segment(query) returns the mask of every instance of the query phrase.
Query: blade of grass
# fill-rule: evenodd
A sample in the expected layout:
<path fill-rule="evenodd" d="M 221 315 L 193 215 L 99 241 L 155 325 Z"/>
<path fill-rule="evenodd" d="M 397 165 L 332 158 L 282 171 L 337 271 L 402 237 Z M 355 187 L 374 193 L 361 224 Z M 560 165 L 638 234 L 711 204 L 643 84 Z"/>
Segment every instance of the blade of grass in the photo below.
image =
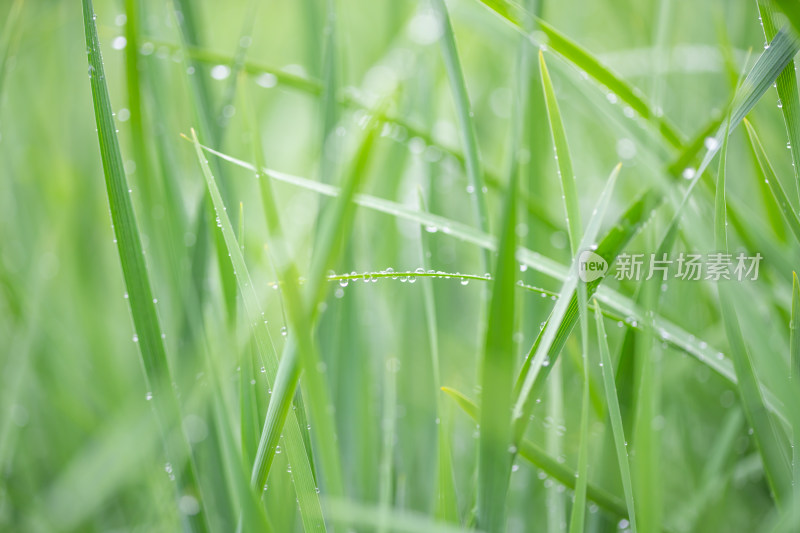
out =
<path fill-rule="evenodd" d="M 500 240 L 487 325 L 484 352 L 481 364 L 481 402 L 478 486 L 478 526 L 489 532 L 506 531 L 506 502 L 511 470 L 511 456 L 508 451 L 511 441 L 511 413 L 514 354 L 513 343 L 515 280 L 517 270 L 515 257 L 516 243 L 516 194 L 517 172 L 512 172 L 505 201 L 503 226 Z"/>
<path fill-rule="evenodd" d="M 534 27 L 546 36 L 546 42 L 542 43 L 607 88 L 623 102 L 630 106 L 637 114 L 652 122 L 664 139 L 674 148 L 681 148 L 683 143 L 680 133 L 666 119 L 660 116 L 644 98 L 640 90 L 627 83 L 605 66 L 588 51 L 543 20 L 529 12 L 517 4 L 506 0 L 480 0 L 478 1 L 497 14 L 523 35 L 533 37 L 526 28 Z"/>
<path fill-rule="evenodd" d="M 193 140 L 197 155 L 216 214 L 219 226 L 227 248 L 245 308 L 247 320 L 251 323 L 268 380 L 277 388 L 279 362 L 268 329 L 263 321 L 261 307 L 241 250 L 236 239 L 232 225 L 215 180 L 201 149 L 194 130 L 192 130 Z M 315 481 L 306 453 L 301 431 L 294 412 L 292 412 L 285 425 L 284 434 L 288 456 L 293 469 L 292 473 L 305 531 L 324 531 L 325 527 Z M 266 484 L 266 475 L 252 477 L 251 484 L 256 491 Z M 276 390 L 270 403 L 274 400 Z"/>
<path fill-rule="evenodd" d="M 437 455 L 436 502 L 435 515 L 438 520 L 453 523 L 458 523 L 458 500 L 455 485 L 451 448 L 451 414 L 444 404 L 442 395 L 436 394 L 436 414 L 438 418 L 437 431 Z M 434 383 L 437 388 L 443 385 L 441 371 L 436 305 L 432 282 L 421 278 L 423 302 L 429 349 L 431 354 L 432 374 Z M 420 227 L 419 231 L 420 239 L 419 259 L 424 269 L 428 269 L 427 259 L 430 248 L 428 233 Z M 423 211 L 427 211 L 424 197 L 420 189 L 419 194 L 420 207 Z"/>
<path fill-rule="evenodd" d="M 790 330 L 790 378 L 795 384 L 800 383 L 800 283 L 796 272 L 793 272 L 792 300 Z M 800 501 L 800 428 L 794 427 L 791 434 L 792 442 L 792 477 L 793 497 L 795 501 Z"/>
<path fill-rule="evenodd" d="M 540 48 L 539 55 L 539 61 L 542 83 L 549 122 L 553 140 L 553 145 L 558 167 L 558 172 L 560 179 L 571 252 L 573 256 L 577 253 L 577 247 L 580 241 L 582 229 L 576 184 L 569 148 L 556 96 L 545 61 L 543 53 Z"/>
<path fill-rule="evenodd" d="M 88 60 L 88 69 L 100 149 L 115 237 L 135 330 L 134 339 L 138 345 L 146 380 L 151 390 L 154 411 L 159 424 L 167 460 L 172 461 L 179 457 L 188 458 L 188 468 L 178 468 L 177 496 L 190 495 L 198 501 L 199 512 L 184 517 L 187 529 L 194 531 L 206 531 L 208 527 L 191 455 L 190 446 L 181 430 L 179 438 L 173 438 L 174 425 L 182 421 L 179 404 L 174 390 L 161 328 L 159 323 L 140 237 L 117 137 L 95 21 L 95 16 L 91 0 L 83 0 L 84 26 Z"/>
<path fill-rule="evenodd" d="M 777 78 L 776 85 L 778 96 L 778 107 L 781 109 L 790 146 L 790 150 L 793 163 L 792 167 L 795 179 L 796 191 L 800 197 L 800 146 L 800 96 L 798 89 L 795 61 L 791 60 Z M 767 42 L 771 41 L 775 37 L 777 30 L 775 23 L 773 4 L 772 0 L 757 0 L 757 4 L 763 31 Z M 795 11 L 800 15 L 800 10 Z"/>
<path fill-rule="evenodd" d="M 588 480 L 589 398 L 588 329 L 588 311 L 586 286 L 585 282 L 580 282 L 578 288 L 578 307 L 580 322 L 583 370 L 583 384 L 579 438 L 579 449 L 578 466 L 576 474 L 577 478 L 569 528 L 569 533 L 582 533 L 584 529 L 586 505 L 586 496 Z"/>
<path fill-rule="evenodd" d="M 800 221 L 788 198 L 786 193 L 771 164 L 762 145 L 758 136 L 749 121 L 745 119 L 744 123 L 748 136 L 749 141 L 755 154 L 764 179 L 778 207 L 781 214 L 798 242 L 800 244 Z"/>
<path fill-rule="evenodd" d="M 792 497 L 786 494 L 790 483 L 790 465 L 781 448 L 777 430 L 766 406 L 760 389 L 753 365 L 740 329 L 730 283 L 720 282 L 718 288 L 721 310 L 726 331 L 738 380 L 737 385 L 744 410 L 762 459 L 766 477 L 777 506 L 781 508 L 787 504 Z M 727 124 L 721 152 L 715 203 L 715 240 L 717 249 L 727 253 L 728 247 L 726 224 L 726 211 L 725 190 L 728 126 Z"/>
<path fill-rule="evenodd" d="M 612 429 L 614 442 L 628 515 L 632 533 L 636 533 L 636 523 L 633 488 L 627 448 L 627 442 L 625 438 L 620 408 L 614 381 L 614 371 L 610 355 L 602 314 L 596 313 L 595 316 L 603 379 L 606 398 Z M 596 300 L 594 304 L 595 310 L 600 310 Z"/>
<path fill-rule="evenodd" d="M 482 231 L 489 233 L 489 221 L 487 204 L 478 146 L 472 109 L 456 45 L 454 32 L 444 0 L 433 0 L 432 5 L 439 19 L 443 32 L 441 40 L 445 65 L 452 92 L 459 124 L 461 139 L 464 146 L 466 169 L 469 184 L 472 189 L 471 193 L 472 203 L 478 228 Z M 484 251 L 483 258 L 483 265 L 485 271 L 491 263 L 491 258 L 488 253 Z"/>

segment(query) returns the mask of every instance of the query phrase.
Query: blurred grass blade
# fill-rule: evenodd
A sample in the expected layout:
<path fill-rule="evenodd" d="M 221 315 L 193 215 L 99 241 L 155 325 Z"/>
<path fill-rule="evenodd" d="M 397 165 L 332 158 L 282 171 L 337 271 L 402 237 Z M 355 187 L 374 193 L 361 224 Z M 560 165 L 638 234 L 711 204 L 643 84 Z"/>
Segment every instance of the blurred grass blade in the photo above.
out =
<path fill-rule="evenodd" d="M 517 173 L 512 171 L 505 201 L 503 222 L 487 323 L 485 345 L 481 366 L 481 401 L 478 488 L 478 526 L 488 532 L 501 532 L 506 530 L 506 500 L 510 479 L 512 455 L 508 452 L 511 441 L 511 413 L 514 357 L 514 345 L 513 340 L 516 267 L 516 195 Z"/>
<path fill-rule="evenodd" d="M 262 317 L 261 307 L 240 247 L 237 242 L 231 222 L 213 176 L 197 139 L 196 134 L 192 129 L 192 134 L 198 159 L 217 215 L 217 220 L 227 248 L 245 308 L 247 320 L 251 323 L 269 382 L 275 383 L 278 370 L 278 359 L 267 328 Z M 325 530 L 321 507 L 315 481 L 308 459 L 295 413 L 293 412 L 285 425 L 284 434 L 288 456 L 293 468 L 292 474 L 304 528 L 308 532 Z M 258 490 L 266 484 L 266 474 L 253 480 L 254 489 Z"/>
<path fill-rule="evenodd" d="M 595 315 L 598 340 L 604 386 L 614 442 L 628 515 L 632 533 L 636 533 L 636 524 L 633 486 L 627 448 L 627 442 L 625 438 L 619 403 L 614 378 L 614 371 L 609 350 L 607 337 L 604 326 L 602 314 L 596 312 Z M 596 311 L 600 308 L 595 300 L 594 305 Z"/>
<path fill-rule="evenodd" d="M 586 495 L 588 480 L 589 416 L 589 374 L 588 353 L 589 349 L 588 342 L 588 312 L 586 282 L 580 282 L 578 288 L 578 308 L 581 334 L 583 378 L 583 385 L 581 407 L 578 468 L 576 474 L 577 478 L 571 514 L 569 529 L 569 533 L 582 533 L 584 529 L 586 506 Z"/>
<path fill-rule="evenodd" d="M 17 45 L 21 31 L 20 17 L 22 12 L 22 8 L 25 0 L 14 0 L 7 15 L 0 37 L 0 104 L 2 104 L 6 78 L 8 74 L 8 61 L 13 55 Z"/>
<path fill-rule="evenodd" d="M 560 460 L 553 457 L 533 443 L 525 438 L 518 445 L 518 454 L 566 487 L 574 490 L 576 486 L 576 472 L 563 464 Z M 627 516 L 625 505 L 620 499 L 601 488 L 589 482 L 587 486 L 587 495 L 589 499 L 617 516 L 623 517 Z M 478 406 L 470 399 L 458 391 L 448 387 L 442 387 L 442 391 L 452 398 L 459 407 L 471 418 L 477 423 L 480 417 Z"/>
<path fill-rule="evenodd" d="M 472 110 L 455 40 L 455 36 L 446 5 L 443 0 L 433 0 L 432 5 L 437 14 L 442 27 L 443 35 L 441 40 L 445 65 L 452 92 L 459 124 L 460 133 L 464 148 L 466 168 L 469 184 L 472 189 L 471 196 L 478 227 L 481 231 L 489 233 L 489 224 L 487 204 L 476 133 Z M 484 252 L 484 268 L 490 268 L 490 255 Z"/>
<path fill-rule="evenodd" d="M 582 230 L 576 183 L 570 152 L 556 96 L 542 51 L 539 50 L 539 62 L 547 112 L 550 126 L 561 185 L 571 252 L 573 256 L 577 253 L 577 247 L 580 241 Z"/>
<path fill-rule="evenodd" d="M 514 2 L 506 0 L 478 0 L 483 4 L 498 14 L 524 35 L 529 36 L 528 27 L 535 27 L 546 36 L 546 42 L 542 43 L 604 86 L 639 115 L 652 122 L 664 139 L 674 148 L 681 148 L 683 142 L 679 133 L 667 120 L 660 116 L 644 98 L 640 90 L 630 85 L 602 64 L 598 59 L 585 49 L 543 20 L 527 11 Z"/>
<path fill-rule="evenodd" d="M 717 284 L 723 320 L 738 381 L 737 385 L 744 410 L 762 459 L 765 474 L 773 496 L 779 508 L 788 505 L 792 495 L 786 493 L 790 488 L 791 468 L 780 442 L 777 430 L 763 399 L 758 380 L 739 325 L 731 283 L 722 281 Z M 720 156 L 720 161 L 715 202 L 715 240 L 717 249 L 727 253 L 728 249 L 726 226 L 726 209 L 725 190 L 727 147 L 727 125 Z"/>
<path fill-rule="evenodd" d="M 451 411 L 444 404 L 442 395 L 436 393 L 436 414 L 438 418 L 437 431 L 437 456 L 436 501 L 435 515 L 438 520 L 454 523 L 458 523 L 458 500 L 456 491 L 451 448 Z M 432 280 L 421 279 L 423 302 L 429 347 L 431 355 L 432 375 L 436 387 L 442 387 L 442 382 L 436 306 Z M 430 248 L 428 233 L 420 227 L 419 232 L 420 240 L 419 261 L 427 271 Z M 422 191 L 418 189 L 420 206 L 423 211 L 427 211 Z"/>
<path fill-rule="evenodd" d="M 796 272 L 793 272 L 792 300 L 790 330 L 790 379 L 796 384 L 800 383 L 800 283 Z M 795 501 L 800 501 L 800 428 L 793 426 L 791 435 L 792 441 L 792 486 L 794 489 L 793 497 Z"/>
<path fill-rule="evenodd" d="M 800 96 L 798 89 L 795 61 L 791 60 L 777 78 L 776 85 L 778 96 L 778 105 L 783 116 L 790 147 L 793 164 L 792 168 L 794 175 L 796 191 L 800 197 Z M 757 4 L 761 23 L 767 43 L 777 35 L 777 28 L 775 24 L 775 12 L 773 8 L 773 0 L 757 0 Z M 800 14 L 800 10 L 795 7 L 795 12 Z"/>
<path fill-rule="evenodd" d="M 178 438 L 173 437 L 174 428 L 182 419 L 171 376 L 164 343 L 143 252 L 142 243 L 131 199 L 116 132 L 110 98 L 106 82 L 93 8 L 91 0 L 82 1 L 90 83 L 108 200 L 131 313 L 135 329 L 134 340 L 138 345 L 147 382 L 161 432 L 168 463 L 174 461 L 178 480 L 176 500 L 183 495 L 191 495 L 198 503 L 199 509 L 196 514 L 185 515 L 185 526 L 192 531 L 206 531 L 208 527 L 189 446 L 182 431 Z M 188 467 L 184 469 L 181 460 L 188 460 Z"/>
<path fill-rule="evenodd" d="M 513 418 L 517 425 L 516 438 L 519 438 L 527 420 L 525 416 L 530 396 L 537 376 L 555 341 L 562 330 L 562 325 L 569 320 L 565 319 L 576 289 L 578 281 L 578 264 L 579 256 L 575 255 L 568 276 L 562 285 L 556 305 L 552 312 L 542 333 L 541 340 L 534 345 L 535 350 L 530 357 L 530 365 L 524 369 L 525 374 L 520 374 L 523 380 L 513 410 Z M 608 206 L 610 202 L 611 195 L 622 164 L 618 164 L 611 173 L 601 194 L 578 249 L 585 250 L 596 247 L 595 242 Z M 556 362 L 552 359 L 548 367 Z M 557 352 L 552 355 L 557 356 Z"/>
<path fill-rule="evenodd" d="M 799 244 L 800 242 L 800 221 L 787 195 L 768 158 L 759 138 L 750 122 L 745 119 L 744 123 L 748 136 L 749 141 L 755 154 L 763 176 L 766 183 L 778 207 L 780 212 Z"/>

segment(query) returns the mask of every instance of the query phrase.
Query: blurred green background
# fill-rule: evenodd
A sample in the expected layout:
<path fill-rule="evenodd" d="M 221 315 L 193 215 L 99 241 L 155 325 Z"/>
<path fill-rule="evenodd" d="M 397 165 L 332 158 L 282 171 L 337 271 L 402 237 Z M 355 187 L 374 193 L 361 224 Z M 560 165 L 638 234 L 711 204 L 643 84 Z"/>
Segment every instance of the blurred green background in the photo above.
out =
<path fill-rule="evenodd" d="M 425 1 L 190 2 L 196 43 L 186 48 L 171 1 L 131 2 L 139 14 L 137 50 L 130 50 L 124 1 L 97 0 L 96 19 L 125 165 L 183 416 L 182 426 L 193 448 L 211 531 L 234 531 L 239 510 L 221 461 L 220 432 L 231 430 L 239 444 L 242 389 L 255 397 L 262 422 L 269 395 L 240 306 L 227 304 L 215 252 L 208 251 L 195 308 L 183 296 L 196 273 L 195 249 L 199 241 L 213 249 L 214 216 L 203 214 L 204 181 L 190 143 L 180 137 L 210 119 L 204 144 L 251 162 L 254 143 L 244 116 L 249 98 L 268 168 L 335 184 L 350 166 L 366 109 L 385 104 L 402 125 L 385 125 L 372 150 L 362 192 L 417 208 L 421 193 L 430 212 L 475 226 L 463 163 L 462 140 L 432 7 Z M 110 220 L 88 79 L 81 7 L 77 1 L 9 0 L 0 3 L 0 340 L 0 531 L 172 531 L 180 528 L 180 516 L 144 381 Z M 469 528 L 474 510 L 478 435 L 475 425 L 449 398 L 440 414 L 421 285 L 433 286 L 442 383 L 475 398 L 486 314 L 486 283 L 436 279 L 407 283 L 383 278 L 375 283 L 330 283 L 316 336 L 334 400 L 346 498 L 369 509 L 378 507 L 388 401 L 396 434 L 390 445 L 390 504 L 402 516 L 433 515 L 436 499 L 437 421 L 448 419 L 460 524 Z M 602 0 L 532 3 L 525 5 L 644 93 L 688 140 L 723 116 L 740 73 L 750 68 L 765 44 L 755 2 Z M 494 233 L 501 227 L 503 192 L 512 158 L 521 174 L 519 240 L 531 249 L 566 266 L 571 258 L 534 45 L 477 0 L 447 1 L 472 106 Z M 657 342 L 659 488 L 664 527 L 671 531 L 756 531 L 776 514 L 754 441 L 748 433 L 735 385 L 672 344 Z M 625 104 L 544 46 L 571 149 L 585 221 L 615 163 L 624 164 L 604 229 L 646 188 L 683 193 L 686 184 L 665 170 L 679 156 L 639 117 L 631 118 Z M 742 327 L 762 382 L 786 377 L 792 268 L 800 254 L 757 177 L 758 170 L 741 127 L 730 137 L 728 193 L 741 218 L 729 228 L 732 247 L 764 255 L 761 280 L 738 289 Z M 479 248 L 442 233 L 424 233 L 429 255 L 422 251 L 418 224 L 359 207 L 336 273 L 426 269 L 484 275 Z M 279 354 L 285 322 L 256 183 L 251 172 L 209 156 L 239 236 Z M 571 469 L 577 462 L 581 383 L 580 340 L 577 334 L 568 341 L 526 435 Z M 507 529 L 514 532 L 566 530 L 571 491 L 528 462 L 518 460 L 511 475 Z M 712 284 L 673 282 L 658 311 L 711 350 L 729 352 Z M 275 182 L 287 242 L 303 276 L 314 246 L 321 201 L 314 192 Z M 622 498 L 601 387 L 592 396 L 590 480 Z M 787 191 L 796 195 L 783 121 L 771 89 L 750 116 Z M 302 531 L 285 454 L 277 455 L 263 500 L 275 531 Z M 713 186 L 696 192 L 682 221 L 678 249 L 701 253 L 712 252 Z M 517 293 L 514 342 L 519 363 L 533 343 L 554 302 L 522 290 Z M 672 214 L 662 208 L 628 249 L 649 252 Z M 586 530 L 617 531 L 626 522 L 590 502 Z M 141 114 L 133 110 L 126 62 L 137 57 Z M 510 154 L 518 98 L 526 103 L 521 149 Z M 620 357 L 627 325 L 607 322 L 612 357 Z M 518 274 L 527 283 L 557 292 L 560 283 L 530 269 Z M 222 428 L 210 405 L 216 386 L 226 400 L 228 424 Z M 354 511 L 353 522 L 332 528 L 372 531 Z M 201 335 L 186 333 L 187 315 L 203 322 Z M 631 297 L 637 286 L 608 280 L 611 287 Z M 518 95 L 518 77 L 527 71 L 530 91 Z M 599 367 L 592 365 L 593 384 L 602 387 Z M 233 57 L 248 61 L 240 77 Z M 144 144 L 135 144 L 139 120 Z M 624 416 L 630 405 L 620 392 Z"/>

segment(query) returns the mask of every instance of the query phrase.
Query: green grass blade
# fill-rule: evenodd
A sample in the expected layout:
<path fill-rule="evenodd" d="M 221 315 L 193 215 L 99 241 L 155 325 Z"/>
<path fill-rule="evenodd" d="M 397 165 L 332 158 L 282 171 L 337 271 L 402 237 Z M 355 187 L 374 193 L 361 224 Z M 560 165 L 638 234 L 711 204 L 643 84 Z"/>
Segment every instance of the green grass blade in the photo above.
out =
<path fill-rule="evenodd" d="M 790 147 L 793 163 L 793 169 L 797 194 L 800 196 L 800 140 L 800 95 L 797 82 L 795 61 L 791 60 L 775 81 L 778 95 L 778 105 L 783 116 Z M 758 0 L 757 4 L 764 33 L 767 42 L 771 41 L 777 33 L 774 17 L 775 12 L 771 1 L 765 0 Z M 794 10 L 800 15 L 800 10 Z"/>
<path fill-rule="evenodd" d="M 438 422 L 437 429 L 437 455 L 436 502 L 435 515 L 438 520 L 453 523 L 458 523 L 458 501 L 453 470 L 453 461 L 450 443 L 452 438 L 451 411 L 445 407 L 442 395 L 436 393 L 436 402 Z M 431 355 L 432 375 L 436 388 L 443 386 L 441 372 L 440 353 L 435 299 L 432 281 L 421 279 L 422 292 L 425 318 L 429 348 Z M 427 271 L 429 266 L 427 257 L 430 250 L 428 234 L 420 228 L 420 246 L 419 261 Z M 420 207 L 427 212 L 424 197 L 419 190 Z"/>
<path fill-rule="evenodd" d="M 481 364 L 481 402 L 478 487 L 478 526 L 489 532 L 505 531 L 506 497 L 510 480 L 512 454 L 508 453 L 511 442 L 511 411 L 514 357 L 513 340 L 515 282 L 517 269 L 515 256 L 516 244 L 516 192 L 517 174 L 512 172 L 505 202 L 503 224 L 489 310 L 484 352 Z"/>
<path fill-rule="evenodd" d="M 576 486 L 576 471 L 570 468 L 527 439 L 523 439 L 518 445 L 518 451 L 519 455 L 566 487 L 574 490 Z M 620 499 L 590 482 L 587 485 L 587 495 L 589 499 L 617 516 L 623 517 L 627 516 L 625 505 Z M 442 387 L 442 391 L 452 398 L 459 407 L 471 418 L 477 423 L 480 417 L 479 408 L 473 401 L 458 391 L 448 387 Z"/>
<path fill-rule="evenodd" d="M 434 0 L 432 5 L 436 12 L 443 30 L 442 45 L 444 59 L 458 118 L 461 137 L 464 148 L 467 175 L 471 189 L 471 195 L 478 228 L 485 232 L 489 232 L 489 222 L 486 196 L 472 109 L 456 45 L 454 32 L 444 0 Z M 490 264 L 490 256 L 484 252 L 484 267 L 488 268 Z"/>
<path fill-rule="evenodd" d="M 272 383 L 277 383 L 278 359 L 263 317 L 260 304 L 231 222 L 214 178 L 197 139 L 196 134 L 192 131 L 196 152 L 217 216 L 218 223 L 227 248 L 245 308 L 247 320 L 251 323 L 268 380 Z M 293 411 L 284 427 L 284 437 L 292 471 L 296 493 L 301 510 L 301 517 L 306 531 L 324 531 L 325 527 L 315 481 L 306 453 L 301 431 Z M 266 473 L 252 478 L 251 483 L 256 491 L 266 484 Z M 259 445 L 259 456 L 262 451 Z"/>
<path fill-rule="evenodd" d="M 740 329 L 733 296 L 733 288 L 730 283 L 720 282 L 718 288 L 723 319 L 738 380 L 738 389 L 747 420 L 752 429 L 764 466 L 764 471 L 774 498 L 779 507 L 787 505 L 791 497 L 787 492 L 790 486 L 790 465 L 781 447 L 776 427 L 765 404 L 750 356 Z M 727 124 L 721 152 L 715 203 L 715 239 L 717 249 L 727 252 L 728 248 L 726 225 L 726 211 L 725 188 L 727 149 Z"/>
<path fill-rule="evenodd" d="M 566 216 L 566 220 L 572 255 L 577 254 L 577 247 L 580 241 L 582 230 L 576 183 L 570 152 L 556 96 L 542 51 L 539 50 L 539 63 L 549 123 L 552 135 L 555 155 L 557 162 Z"/>
<path fill-rule="evenodd" d="M 614 442 L 627 510 L 632 533 L 636 533 L 636 524 L 633 486 L 627 448 L 627 442 L 625 438 L 621 413 L 614 380 L 614 371 L 609 350 L 602 314 L 596 313 L 596 324 L 604 386 L 606 398 L 612 429 Z M 594 304 L 596 311 L 600 308 L 595 300 Z"/>
<path fill-rule="evenodd" d="M 119 255 L 135 330 L 134 339 L 138 346 L 156 414 L 162 434 L 167 460 L 181 464 L 175 459 L 191 457 L 188 443 L 182 433 L 177 440 L 171 437 L 174 425 L 181 420 L 180 409 L 173 387 L 161 327 L 159 323 L 137 223 L 131 200 L 114 121 L 91 0 L 83 0 L 84 26 L 92 96 L 107 193 Z M 178 497 L 189 494 L 199 503 L 199 512 L 186 517 L 187 528 L 194 531 L 206 531 L 207 525 L 201 496 L 195 477 L 194 467 L 190 458 L 188 468 L 179 470 Z"/>
<path fill-rule="evenodd" d="M 771 163 L 768 158 L 761 142 L 752 125 L 745 118 L 744 123 L 748 136 L 749 141 L 755 154 L 764 179 L 778 207 L 781 214 L 798 242 L 800 243 L 800 219 L 793 208 L 781 183 L 774 171 Z"/>
<path fill-rule="evenodd" d="M 675 127 L 653 110 L 651 105 L 646 101 L 638 88 L 633 87 L 605 66 L 592 54 L 542 19 L 528 12 L 516 4 L 506 0 L 478 0 L 484 5 L 499 15 L 524 35 L 528 36 L 527 27 L 535 27 L 547 37 L 544 44 L 608 89 L 641 116 L 651 121 L 662 136 L 672 146 L 679 149 L 682 145 L 682 139 Z"/>
<path fill-rule="evenodd" d="M 589 349 L 588 342 L 588 310 L 586 284 L 581 281 L 578 288 L 578 306 L 581 335 L 583 371 L 583 386 L 581 406 L 579 457 L 578 461 L 577 478 L 569 528 L 569 533 L 580 533 L 584 531 L 586 507 L 586 496 L 588 480 L 589 416 L 589 372 L 588 353 Z"/>
<path fill-rule="evenodd" d="M 569 275 L 562 286 L 557 302 L 542 333 L 541 342 L 537 340 L 530 364 L 525 370 L 524 377 L 513 410 L 513 418 L 518 427 L 516 434 L 518 439 L 521 435 L 521 431 L 527 419 L 525 416 L 530 397 L 536 378 L 556 339 L 563 323 L 578 284 L 578 256 L 576 255 L 571 266 Z M 621 165 L 617 165 L 610 175 L 597 203 L 592 217 L 589 222 L 585 233 L 579 245 L 579 250 L 587 250 L 594 244 L 611 198 L 612 193 Z"/>
<path fill-rule="evenodd" d="M 791 379 L 795 384 L 800 383 L 800 283 L 796 272 L 793 272 L 792 300 L 790 330 L 790 375 Z M 794 492 L 793 496 L 795 501 L 800 501 L 800 428 L 795 427 L 792 431 L 792 485 Z"/>

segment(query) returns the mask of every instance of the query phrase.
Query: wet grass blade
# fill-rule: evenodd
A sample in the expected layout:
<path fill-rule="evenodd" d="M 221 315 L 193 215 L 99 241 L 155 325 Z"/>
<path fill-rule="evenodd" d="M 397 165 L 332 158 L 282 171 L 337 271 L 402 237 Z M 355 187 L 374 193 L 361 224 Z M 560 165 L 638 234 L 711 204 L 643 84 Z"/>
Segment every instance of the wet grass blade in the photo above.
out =
<path fill-rule="evenodd" d="M 193 130 L 192 133 L 197 155 L 216 214 L 219 227 L 232 263 L 247 319 L 252 326 L 268 382 L 277 383 L 278 359 L 263 317 L 260 304 L 252 282 L 240 247 L 236 239 L 232 224 L 212 173 Z M 293 411 L 283 429 L 288 456 L 291 464 L 295 488 L 300 506 L 300 514 L 306 531 L 324 531 L 325 527 L 315 479 L 306 452 L 301 431 Z M 250 479 L 254 490 L 258 490 L 266 484 L 266 472 Z"/>
<path fill-rule="evenodd" d="M 613 437 L 628 515 L 632 533 L 636 533 L 636 524 L 633 486 L 627 448 L 622 419 L 614 378 L 614 371 L 609 350 L 607 337 L 604 326 L 602 313 L 595 313 L 596 325 L 604 386 L 610 421 L 612 427 Z M 595 310 L 600 310 L 596 300 L 594 304 Z"/>
<path fill-rule="evenodd" d="M 768 158 L 759 138 L 750 122 L 745 119 L 744 123 L 748 136 L 749 141 L 755 154 L 764 179 L 778 207 L 780 212 L 799 244 L 800 242 L 800 221 L 790 201 Z"/>
<path fill-rule="evenodd" d="M 577 254 L 577 247 L 580 241 L 582 230 L 576 183 L 570 152 L 556 96 L 542 51 L 539 50 L 539 63 L 546 106 L 561 185 L 565 211 L 567 227 L 572 255 Z"/>
<path fill-rule="evenodd" d="M 791 472 L 789 462 L 782 451 L 777 429 L 765 404 L 755 371 L 740 328 L 731 283 L 718 282 L 718 289 L 723 320 L 738 381 L 737 386 L 747 420 L 751 428 L 763 462 L 765 475 L 778 508 L 788 505 L 791 495 L 786 493 L 790 487 Z M 727 141 L 727 124 L 721 152 L 715 203 L 715 240 L 717 249 L 727 253 L 728 247 L 726 224 L 726 207 L 725 192 Z"/>
<path fill-rule="evenodd" d="M 454 32 L 444 0 L 434 0 L 432 4 L 438 16 L 443 31 L 442 42 L 443 55 L 456 109 L 464 151 L 467 175 L 472 192 L 471 196 L 478 228 L 482 231 L 489 232 L 489 221 L 487 204 L 478 146 L 472 110 L 455 40 Z M 490 257 L 488 253 L 484 253 L 484 267 L 488 268 L 490 264 Z"/>
<path fill-rule="evenodd" d="M 791 60 L 777 78 L 776 85 L 778 96 L 778 105 L 783 116 L 787 134 L 789 140 L 792 159 L 794 163 L 792 167 L 795 179 L 796 191 L 800 197 L 800 96 L 798 89 L 795 61 Z M 757 4 L 764 33 L 767 42 L 771 41 L 777 33 L 774 17 L 775 13 L 772 2 L 767 0 L 758 0 Z M 800 13 L 796 8 L 796 12 Z"/>
<path fill-rule="evenodd" d="M 790 330 L 790 373 L 791 379 L 795 384 L 800 383 L 800 283 L 796 272 L 793 272 L 792 300 Z M 795 501 L 800 501 L 800 428 L 792 428 L 792 486 L 794 490 L 793 496 Z"/>
<path fill-rule="evenodd" d="M 117 137 L 95 21 L 95 16 L 91 0 L 83 0 L 84 25 L 90 83 L 107 194 L 119 256 L 135 330 L 134 340 L 138 345 L 147 382 L 162 435 L 167 461 L 182 466 L 177 468 L 178 486 L 177 497 L 188 494 L 195 498 L 199 505 L 199 513 L 185 517 L 187 528 L 193 531 L 207 531 L 207 523 L 189 446 L 181 430 L 178 439 L 172 436 L 176 424 L 181 424 L 180 408 L 174 391 L 161 327 L 159 323 L 137 223 Z M 188 467 L 184 469 L 181 461 L 188 458 Z"/>
<path fill-rule="evenodd" d="M 484 352 L 481 364 L 481 401 L 478 488 L 478 526 L 489 532 L 503 532 L 506 527 L 506 498 L 510 479 L 512 455 L 508 452 L 511 441 L 511 413 L 514 357 L 514 345 L 513 341 L 516 264 L 516 192 L 517 174 L 512 172 L 505 201 L 503 224 L 489 310 Z"/>

